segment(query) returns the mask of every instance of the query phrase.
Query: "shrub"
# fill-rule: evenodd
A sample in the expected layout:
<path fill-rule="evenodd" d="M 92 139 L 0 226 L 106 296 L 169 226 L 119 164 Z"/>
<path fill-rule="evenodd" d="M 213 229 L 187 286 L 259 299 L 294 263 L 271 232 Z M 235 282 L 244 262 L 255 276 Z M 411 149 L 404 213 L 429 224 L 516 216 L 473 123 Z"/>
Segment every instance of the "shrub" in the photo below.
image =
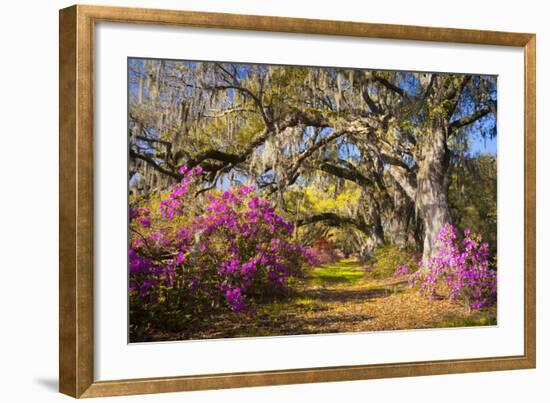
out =
<path fill-rule="evenodd" d="M 484 306 L 490 306 L 496 302 L 497 284 L 496 272 L 489 263 L 489 243 L 483 242 L 479 234 L 472 233 L 469 229 L 464 230 L 462 239 L 457 238 L 457 231 L 452 225 L 447 223 L 441 230 L 437 238 L 440 245 L 438 255 L 423 263 L 424 268 L 416 273 L 411 278 L 411 284 L 420 284 L 420 293 L 431 299 L 445 292 L 447 298 L 462 301 L 470 309 L 478 309 Z"/>
<path fill-rule="evenodd" d="M 168 327 L 172 330 L 179 330 L 191 321 L 217 311 L 251 312 L 255 300 L 286 292 L 288 279 L 301 273 L 302 267 L 310 257 L 309 252 L 301 246 L 290 241 L 294 227 L 278 215 L 268 201 L 254 196 L 254 188 L 243 186 L 204 196 L 203 203 L 195 196 L 202 171 L 199 167 L 192 171 L 184 167 L 180 171 L 184 176 L 182 180 L 171 188 L 168 194 L 157 200 L 149 200 L 150 207 L 130 208 L 130 227 L 132 233 L 129 254 L 129 286 L 131 323 L 137 334 L 147 333 L 147 329 Z"/>
<path fill-rule="evenodd" d="M 415 253 L 401 248 L 395 245 L 389 245 L 378 248 L 374 251 L 370 261 L 371 263 L 369 273 L 375 278 L 385 278 L 395 275 L 400 276 L 404 275 L 403 271 L 405 266 L 407 273 L 416 270 L 418 258 Z"/>

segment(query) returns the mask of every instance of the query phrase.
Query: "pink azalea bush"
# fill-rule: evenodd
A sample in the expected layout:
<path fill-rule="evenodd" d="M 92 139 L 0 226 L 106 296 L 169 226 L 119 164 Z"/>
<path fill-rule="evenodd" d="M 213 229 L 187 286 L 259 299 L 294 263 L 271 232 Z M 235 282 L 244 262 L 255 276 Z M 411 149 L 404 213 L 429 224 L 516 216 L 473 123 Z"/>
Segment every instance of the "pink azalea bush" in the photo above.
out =
<path fill-rule="evenodd" d="M 189 169 L 182 167 L 179 172 L 183 175 L 182 180 L 173 186 L 165 197 L 150 203 L 153 208 L 143 207 L 129 209 L 131 236 L 129 252 L 129 285 L 131 322 L 145 331 L 156 322 L 163 325 L 172 323 L 174 330 L 181 329 L 182 325 L 215 311 L 226 310 L 237 312 L 251 312 L 256 300 L 286 293 L 289 279 L 301 274 L 302 269 L 311 257 L 307 249 L 291 241 L 293 226 L 278 215 L 268 201 L 255 196 L 253 187 L 242 186 L 200 197 L 195 196 L 202 172 L 201 168 Z"/>
<path fill-rule="evenodd" d="M 337 249 L 336 245 L 333 240 L 325 237 L 321 237 L 323 238 L 316 239 L 310 249 L 312 255 L 315 263 L 315 265 L 324 265 L 333 263 L 338 261 L 342 257 L 340 252 Z"/>
<path fill-rule="evenodd" d="M 406 265 L 401 265 L 397 267 L 394 274 L 396 277 L 400 277 L 410 275 L 411 273 L 411 269 Z"/>
<path fill-rule="evenodd" d="M 457 229 L 448 223 L 441 229 L 437 239 L 441 246 L 437 256 L 433 257 L 427 262 L 422 262 L 422 269 L 411 275 L 411 285 L 419 284 L 421 294 L 427 296 L 430 300 L 437 296 L 443 289 L 449 299 L 463 301 L 469 309 L 478 309 L 482 307 L 492 305 L 496 302 L 497 288 L 497 278 L 496 271 L 491 267 L 488 243 L 484 242 L 479 234 L 472 233 L 469 229 L 464 230 L 462 240 L 457 237 Z"/>

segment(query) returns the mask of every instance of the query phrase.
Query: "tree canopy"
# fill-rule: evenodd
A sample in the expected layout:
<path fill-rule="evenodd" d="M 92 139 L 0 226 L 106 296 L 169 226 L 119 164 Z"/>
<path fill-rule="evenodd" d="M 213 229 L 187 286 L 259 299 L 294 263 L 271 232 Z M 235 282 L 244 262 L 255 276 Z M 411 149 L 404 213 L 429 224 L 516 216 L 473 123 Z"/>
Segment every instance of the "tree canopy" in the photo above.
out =
<path fill-rule="evenodd" d="M 496 240 L 496 151 L 480 153 L 483 140 L 493 143 L 496 133 L 497 90 L 495 76 L 318 67 L 286 66 L 142 59 L 129 59 L 129 179 L 132 194 L 143 195 L 163 189 L 182 178 L 179 167 L 200 167 L 206 174 L 198 195 L 217 189 L 227 189 L 233 184 L 251 184 L 277 205 L 278 210 L 298 228 L 295 235 L 305 242 L 329 235 L 345 248 L 369 255 L 376 247 L 389 243 L 418 250 L 426 260 L 437 251 L 436 236 L 446 222 L 469 226 L 491 240 Z"/>

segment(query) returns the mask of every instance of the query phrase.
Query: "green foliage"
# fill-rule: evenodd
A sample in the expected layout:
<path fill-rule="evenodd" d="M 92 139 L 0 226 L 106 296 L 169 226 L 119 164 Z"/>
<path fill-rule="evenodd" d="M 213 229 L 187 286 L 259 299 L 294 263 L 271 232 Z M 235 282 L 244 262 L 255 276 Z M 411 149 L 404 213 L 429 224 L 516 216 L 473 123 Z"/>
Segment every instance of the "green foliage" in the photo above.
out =
<path fill-rule="evenodd" d="M 185 147 L 188 149 L 194 149 L 195 153 L 210 149 L 216 149 L 228 152 L 238 153 L 250 143 L 264 128 L 264 123 L 258 114 L 248 113 L 242 121 L 237 121 L 237 119 L 230 119 L 226 117 L 211 119 L 204 122 L 202 126 L 189 129 L 185 138 Z"/>
<path fill-rule="evenodd" d="M 352 182 L 343 182 L 339 184 L 330 183 L 326 184 L 321 180 L 317 179 L 310 186 L 300 187 L 296 187 L 286 192 L 285 199 L 288 211 L 302 217 L 319 213 L 332 212 L 336 213 L 349 214 L 351 209 L 360 202 L 361 188 Z"/>
<path fill-rule="evenodd" d="M 470 228 L 473 232 L 481 234 L 483 239 L 487 241 L 492 249 L 493 255 L 496 251 L 497 239 L 497 163 L 496 158 L 486 155 L 482 155 L 465 159 L 458 164 L 454 164 L 451 173 L 451 185 L 449 191 L 449 203 L 453 221 L 458 228 Z"/>
<path fill-rule="evenodd" d="M 386 245 L 375 250 L 369 262 L 370 264 L 370 274 L 375 278 L 386 278 L 394 275 L 397 268 L 401 266 L 407 266 L 411 272 L 416 270 L 419 257 L 413 252 L 400 248 L 395 245 Z"/>
<path fill-rule="evenodd" d="M 322 179 L 318 179 L 312 181 L 311 185 L 303 187 L 296 187 L 286 192 L 285 197 L 286 206 L 291 218 L 300 218 L 322 213 L 332 212 L 344 216 L 353 216 L 357 208 L 360 204 L 361 188 L 354 183 L 347 181 L 343 181 L 337 184 L 333 183 L 324 183 Z M 300 227 L 297 233 L 299 239 L 303 243 L 313 246 L 316 240 L 325 237 L 330 237 L 340 250 L 346 249 L 345 245 L 349 244 L 351 228 L 342 228 L 328 227 L 322 223 Z"/>
<path fill-rule="evenodd" d="M 270 82 L 265 91 L 265 101 L 269 104 L 283 109 L 289 105 L 302 106 L 303 100 L 301 90 L 304 82 L 309 73 L 308 68 L 292 66 L 277 66 L 271 68 L 271 73 Z"/>

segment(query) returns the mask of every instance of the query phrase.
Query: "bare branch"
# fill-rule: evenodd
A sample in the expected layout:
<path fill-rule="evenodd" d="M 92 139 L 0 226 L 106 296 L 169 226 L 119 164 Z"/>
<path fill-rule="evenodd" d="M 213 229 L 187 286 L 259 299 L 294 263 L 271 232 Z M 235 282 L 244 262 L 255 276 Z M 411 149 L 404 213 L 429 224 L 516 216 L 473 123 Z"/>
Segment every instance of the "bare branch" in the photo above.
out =
<path fill-rule="evenodd" d="M 375 74 L 371 76 L 378 82 L 397 94 L 404 98 L 408 98 L 405 92 L 399 87 L 395 85 L 386 79 Z"/>
<path fill-rule="evenodd" d="M 497 102 L 495 101 L 485 108 L 480 110 L 473 114 L 454 121 L 449 124 L 449 131 L 452 133 L 460 128 L 471 124 L 485 116 L 491 113 L 496 113 L 497 107 Z"/>
<path fill-rule="evenodd" d="M 130 158 L 134 158 L 139 159 L 145 162 L 161 173 L 176 179 L 182 179 L 182 175 L 178 173 L 166 168 L 162 166 L 158 163 L 150 156 L 143 154 L 138 153 L 138 152 L 131 148 L 130 147 L 129 154 Z"/>

